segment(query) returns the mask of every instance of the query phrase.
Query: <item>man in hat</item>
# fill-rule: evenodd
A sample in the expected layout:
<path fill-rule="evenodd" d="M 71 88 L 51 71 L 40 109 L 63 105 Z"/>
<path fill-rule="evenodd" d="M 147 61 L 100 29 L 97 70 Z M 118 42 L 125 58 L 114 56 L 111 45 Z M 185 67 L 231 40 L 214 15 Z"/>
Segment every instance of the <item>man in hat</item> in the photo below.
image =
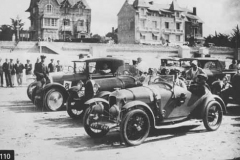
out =
<path fill-rule="evenodd" d="M 48 69 L 50 73 L 55 71 L 55 65 L 53 63 L 54 59 L 51 59 L 51 61 L 48 65 Z"/>
<path fill-rule="evenodd" d="M 143 61 L 141 57 L 138 57 L 137 60 L 137 67 L 136 68 L 138 69 L 140 77 L 142 74 L 146 74 L 147 73 L 149 68 L 147 64 Z"/>
<path fill-rule="evenodd" d="M 63 71 L 63 68 L 61 64 L 60 65 L 60 60 L 57 60 L 56 71 L 59 72 Z"/>
<path fill-rule="evenodd" d="M 32 63 L 31 65 L 30 60 L 27 60 L 27 64 L 26 62 L 25 67 L 26 71 L 25 69 L 26 79 L 27 84 L 29 81 L 30 76 L 31 78 L 32 70 Z"/>
<path fill-rule="evenodd" d="M 10 59 L 10 63 L 11 77 L 11 81 L 13 86 L 14 86 L 15 78 L 16 74 L 15 65 L 13 62 L 13 59 Z"/>
<path fill-rule="evenodd" d="M 15 64 L 15 68 L 16 72 L 18 85 L 21 86 L 22 84 L 23 73 L 24 65 L 21 63 L 20 63 L 19 59 L 17 59 L 17 63 Z"/>
<path fill-rule="evenodd" d="M 1 61 L 3 60 L 0 58 L 0 76 L 1 86 L 2 88 L 4 83 L 3 80 L 3 65 Z"/>
<path fill-rule="evenodd" d="M 6 87 L 10 87 L 8 86 L 12 87 L 11 76 L 10 63 L 9 64 L 7 57 L 6 60 L 4 64 L 3 65 L 3 72 L 5 73 Z"/>
<path fill-rule="evenodd" d="M 47 78 L 48 80 L 48 73 L 49 75 L 48 67 L 44 64 L 46 56 L 43 55 L 39 58 L 41 58 L 41 62 L 34 64 L 36 65 L 34 71 L 34 75 L 35 73 L 38 82 L 37 87 L 40 88 L 46 81 Z"/>
<path fill-rule="evenodd" d="M 205 73 L 202 68 L 198 67 L 198 62 L 195 60 L 194 59 L 191 63 L 191 68 L 187 71 L 186 72 L 186 79 L 188 80 L 192 80 L 196 82 L 196 79 L 199 74 L 205 74 Z"/>

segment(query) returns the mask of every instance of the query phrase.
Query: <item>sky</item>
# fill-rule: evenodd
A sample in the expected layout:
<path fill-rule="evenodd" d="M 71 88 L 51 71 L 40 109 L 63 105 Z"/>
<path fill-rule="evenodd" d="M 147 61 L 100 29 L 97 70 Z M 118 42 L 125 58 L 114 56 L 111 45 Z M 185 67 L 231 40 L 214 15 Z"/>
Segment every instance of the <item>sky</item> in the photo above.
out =
<path fill-rule="evenodd" d="M 191 11 L 193 7 L 197 7 L 197 15 L 204 21 L 203 28 L 203 35 L 206 36 L 210 34 L 215 34 L 215 30 L 219 33 L 224 33 L 228 34 L 232 33 L 232 29 L 239 25 L 240 27 L 240 0 L 177 0 L 177 1 L 181 7 L 188 7 Z M 126 0 L 87 0 L 92 10 L 92 19 L 91 32 L 94 34 L 98 34 L 102 36 L 111 31 L 112 27 L 117 28 L 117 15 L 125 1 Z M 18 15 L 25 24 L 24 29 L 28 29 L 30 25 L 30 22 L 28 18 L 30 14 L 24 11 L 29 7 L 30 0 L 0 0 L 1 3 L 0 8 L 0 25 L 7 24 L 11 24 L 10 17 L 15 19 Z M 154 2 L 159 3 L 167 3 L 171 4 L 172 0 L 154 0 Z"/>

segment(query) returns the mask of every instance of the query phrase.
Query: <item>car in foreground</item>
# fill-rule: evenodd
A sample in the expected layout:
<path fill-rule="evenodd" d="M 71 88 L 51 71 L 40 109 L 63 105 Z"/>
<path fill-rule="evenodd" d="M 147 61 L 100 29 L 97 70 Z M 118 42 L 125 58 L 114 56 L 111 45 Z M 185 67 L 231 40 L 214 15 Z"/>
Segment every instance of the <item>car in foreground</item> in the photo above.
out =
<path fill-rule="evenodd" d="M 98 138 L 104 136 L 112 130 L 119 130 L 122 141 L 127 145 L 138 145 L 144 142 L 144 141 L 148 136 L 151 128 L 157 129 L 163 126 L 178 123 L 192 119 L 196 119 L 203 120 L 204 125 L 208 131 L 215 131 L 220 127 L 224 113 L 226 113 L 226 108 L 222 99 L 218 96 L 212 94 L 208 89 L 204 95 L 198 95 L 178 86 L 174 85 L 173 77 L 165 76 L 157 76 L 151 85 L 136 87 L 127 89 L 117 90 L 111 93 L 108 101 L 100 98 L 95 98 L 91 99 L 85 103 L 88 107 L 84 113 L 83 122 L 86 133 L 93 138 Z"/>
<path fill-rule="evenodd" d="M 115 77 L 116 70 L 121 66 L 124 66 L 125 64 L 124 60 L 117 58 L 103 57 L 105 58 L 92 58 L 84 59 L 73 61 L 73 67 L 68 68 L 74 70 L 70 73 L 66 74 L 60 74 L 52 76 L 50 76 L 50 80 L 51 82 L 45 85 L 41 88 L 34 92 L 37 94 L 34 97 L 34 104 L 38 107 L 43 107 L 47 109 L 49 111 L 57 111 L 63 109 L 64 105 L 66 102 L 69 96 L 69 92 L 68 91 L 71 87 L 75 86 L 79 86 L 80 88 L 84 87 L 85 84 L 87 80 L 92 79 L 90 80 L 97 79 L 106 79 Z M 99 71 L 103 69 L 103 64 L 107 64 L 111 72 L 106 74 Z"/>

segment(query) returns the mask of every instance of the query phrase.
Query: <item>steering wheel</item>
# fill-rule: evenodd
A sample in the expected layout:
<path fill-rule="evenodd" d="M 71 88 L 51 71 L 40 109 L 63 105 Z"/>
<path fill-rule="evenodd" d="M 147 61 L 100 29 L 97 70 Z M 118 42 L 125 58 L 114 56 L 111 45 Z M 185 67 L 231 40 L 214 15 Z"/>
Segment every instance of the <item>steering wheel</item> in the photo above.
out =
<path fill-rule="evenodd" d="M 171 85 L 166 82 L 167 81 L 163 79 L 159 77 L 155 79 L 154 82 L 155 84 L 159 84 L 158 83 L 165 85 L 170 91 L 173 87 Z M 162 81 L 155 82 L 158 80 L 164 80 Z"/>

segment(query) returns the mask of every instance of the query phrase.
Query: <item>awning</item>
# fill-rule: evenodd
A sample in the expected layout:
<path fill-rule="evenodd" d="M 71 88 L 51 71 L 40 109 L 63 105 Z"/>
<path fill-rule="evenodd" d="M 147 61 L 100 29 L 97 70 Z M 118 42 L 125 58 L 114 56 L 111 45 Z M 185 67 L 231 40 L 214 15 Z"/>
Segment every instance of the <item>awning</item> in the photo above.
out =
<path fill-rule="evenodd" d="M 148 34 L 146 33 L 140 33 L 141 36 L 146 36 Z"/>
<path fill-rule="evenodd" d="M 153 33 L 151 34 L 158 37 L 160 35 L 156 33 Z"/>

